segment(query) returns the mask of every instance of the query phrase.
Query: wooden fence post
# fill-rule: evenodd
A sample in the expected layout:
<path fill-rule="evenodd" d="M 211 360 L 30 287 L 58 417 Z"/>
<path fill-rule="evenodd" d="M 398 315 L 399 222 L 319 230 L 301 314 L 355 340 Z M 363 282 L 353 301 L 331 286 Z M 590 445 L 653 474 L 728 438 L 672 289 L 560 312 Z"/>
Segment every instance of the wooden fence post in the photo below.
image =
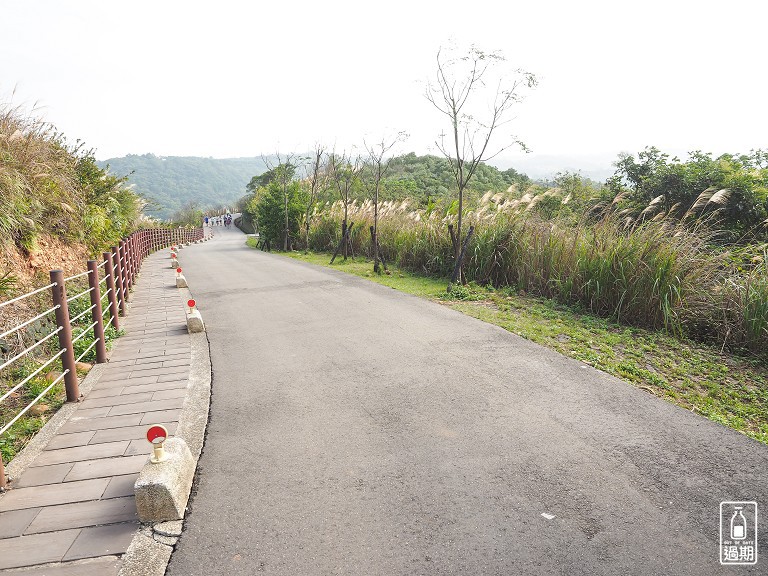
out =
<path fill-rule="evenodd" d="M 98 340 L 95 346 L 96 358 L 97 363 L 103 363 L 107 361 L 106 348 L 102 312 L 98 263 L 94 260 L 88 260 L 87 264 L 89 273 L 88 277 L 89 281 L 91 306 L 93 306 L 92 311 L 92 319 L 95 324 L 93 328 L 94 337 Z"/>
<path fill-rule="evenodd" d="M 5 491 L 5 488 L 7 484 L 7 480 L 3 463 L 2 458 L 2 454 L 0 454 L 0 493 Z"/>
<path fill-rule="evenodd" d="M 105 261 L 105 272 L 107 280 L 106 283 L 108 294 L 110 314 L 112 318 L 111 323 L 116 330 L 119 330 L 118 313 L 119 315 L 115 281 L 115 275 L 113 263 L 113 256 L 111 252 L 105 252 L 101 254 Z"/>
<path fill-rule="evenodd" d="M 62 366 L 65 373 L 64 379 L 67 398 L 68 402 L 76 402 L 79 398 L 79 385 L 75 365 L 75 359 L 72 341 L 72 333 L 63 270 L 51 270 L 50 275 L 51 282 L 56 284 L 52 287 L 52 297 L 54 306 L 56 306 L 55 315 L 58 327 L 62 329 L 58 333 L 60 350 L 65 350 L 61 357 Z"/>
<path fill-rule="evenodd" d="M 114 274 L 116 285 L 116 295 L 118 299 L 120 315 L 125 316 L 127 312 L 127 308 L 125 300 L 125 294 L 123 290 L 123 274 L 120 260 L 121 252 L 119 245 L 116 247 L 111 247 L 112 255 L 114 259 Z"/>

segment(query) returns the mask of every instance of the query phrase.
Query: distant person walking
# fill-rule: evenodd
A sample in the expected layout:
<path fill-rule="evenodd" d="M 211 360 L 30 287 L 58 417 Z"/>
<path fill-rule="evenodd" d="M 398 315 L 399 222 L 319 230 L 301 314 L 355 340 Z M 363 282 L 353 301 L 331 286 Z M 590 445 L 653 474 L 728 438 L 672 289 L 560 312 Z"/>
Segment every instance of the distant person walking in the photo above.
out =
<path fill-rule="evenodd" d="M 204 225 L 207 226 L 208 226 L 209 222 L 209 220 L 208 216 L 205 216 L 204 219 Z"/>

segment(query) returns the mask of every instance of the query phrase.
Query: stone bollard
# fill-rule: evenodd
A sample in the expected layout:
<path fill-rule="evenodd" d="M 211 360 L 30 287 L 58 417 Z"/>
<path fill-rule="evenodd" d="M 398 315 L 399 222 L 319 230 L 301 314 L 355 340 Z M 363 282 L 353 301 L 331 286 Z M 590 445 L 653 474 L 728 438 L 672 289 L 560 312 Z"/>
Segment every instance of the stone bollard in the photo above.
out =
<path fill-rule="evenodd" d="M 176 277 L 176 287 L 179 288 L 188 288 L 187 282 L 184 275 L 179 273 Z"/>
<path fill-rule="evenodd" d="M 171 262 L 171 268 L 177 268 L 179 267 L 179 263 L 178 260 L 172 259 Z"/>
<path fill-rule="evenodd" d="M 191 312 L 187 312 L 187 327 L 189 333 L 197 333 L 205 331 L 205 327 L 200 313 L 197 309 L 193 309 Z"/>
<path fill-rule="evenodd" d="M 157 463 L 147 462 L 142 469 L 134 485 L 134 490 L 138 515 L 141 522 L 148 523 L 183 519 L 195 471 L 195 462 L 186 443 L 181 437 L 168 438 L 164 443 L 165 460 Z"/>

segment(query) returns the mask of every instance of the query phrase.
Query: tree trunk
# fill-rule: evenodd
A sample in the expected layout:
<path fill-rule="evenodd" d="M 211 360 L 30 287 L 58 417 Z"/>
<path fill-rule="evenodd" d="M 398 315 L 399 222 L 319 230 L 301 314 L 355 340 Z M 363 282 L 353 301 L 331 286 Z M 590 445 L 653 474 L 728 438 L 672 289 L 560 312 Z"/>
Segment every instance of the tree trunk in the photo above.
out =
<path fill-rule="evenodd" d="M 376 186 L 374 204 L 374 224 L 372 230 L 373 241 L 374 261 L 374 273 L 380 273 L 379 264 L 379 257 L 377 228 L 378 220 L 378 188 L 379 184 L 377 180 Z"/>
<path fill-rule="evenodd" d="M 467 236 L 463 244 L 459 255 L 456 262 L 453 273 L 448 286 L 448 292 L 450 292 L 453 284 L 457 282 L 461 277 L 461 269 L 468 245 L 470 241 L 474 231 L 474 227 L 470 226 Z"/>
<path fill-rule="evenodd" d="M 284 251 L 288 251 L 289 222 L 288 213 L 288 198 L 287 189 L 284 189 L 284 201 L 285 218 L 284 241 Z"/>
<path fill-rule="evenodd" d="M 347 238 L 347 231 L 348 223 L 347 225 L 346 214 L 345 218 L 342 223 L 342 255 L 344 260 L 346 260 L 348 255 Z"/>

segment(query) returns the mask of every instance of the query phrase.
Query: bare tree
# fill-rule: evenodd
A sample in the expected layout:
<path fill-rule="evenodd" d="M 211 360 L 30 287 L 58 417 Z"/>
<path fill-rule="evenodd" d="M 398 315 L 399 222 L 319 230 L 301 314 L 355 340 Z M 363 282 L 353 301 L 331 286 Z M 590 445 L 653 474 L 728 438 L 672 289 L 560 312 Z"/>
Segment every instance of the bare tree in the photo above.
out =
<path fill-rule="evenodd" d="M 329 155 L 330 172 L 344 207 L 344 216 L 342 224 L 342 238 L 339 246 L 342 251 L 345 261 L 348 255 L 348 248 L 350 241 L 351 226 L 348 222 L 348 214 L 349 206 L 352 200 L 352 190 L 355 183 L 359 180 L 362 164 L 361 160 L 359 156 L 346 155 L 346 153 L 337 154 L 334 152 Z M 332 258 L 331 263 L 333 262 L 339 249 L 338 247 L 336 252 Z"/>
<path fill-rule="evenodd" d="M 309 189 L 305 217 L 305 251 L 307 251 L 309 246 L 309 240 L 310 222 L 312 211 L 317 200 L 319 191 L 324 188 L 327 175 L 325 163 L 326 158 L 325 147 L 316 142 L 312 154 L 309 158 L 310 162 L 307 167 L 307 175 L 305 180 Z"/>
<path fill-rule="evenodd" d="M 372 195 L 374 204 L 374 221 L 372 233 L 372 239 L 374 262 L 374 272 L 380 273 L 379 259 L 380 260 L 378 236 L 378 216 L 379 194 L 382 180 L 389 168 L 391 158 L 384 159 L 388 152 L 393 149 L 395 145 L 407 139 L 408 135 L 404 132 L 399 132 L 396 137 L 389 139 L 383 136 L 378 143 L 370 145 L 364 141 L 364 146 L 368 155 L 366 167 L 370 177 L 365 181 L 369 192 Z"/>
<path fill-rule="evenodd" d="M 513 136 L 509 136 L 506 142 L 491 148 L 491 139 L 495 132 L 510 121 L 509 112 L 513 105 L 521 100 L 520 89 L 536 86 L 536 78 L 528 72 L 516 70 L 509 74 L 498 74 L 506 59 L 498 52 L 486 53 L 472 45 L 467 54 L 456 57 L 454 49 L 438 50 L 436 60 L 437 68 L 435 80 L 428 82 L 425 95 L 429 102 L 449 119 L 451 130 L 449 135 L 442 133 L 435 144 L 450 163 L 458 191 L 458 212 L 456 234 L 454 245 L 455 259 L 454 274 L 448 287 L 449 292 L 455 280 L 462 281 L 461 267 L 464 253 L 473 229 L 471 227 L 467 238 L 462 243 L 462 225 L 464 192 L 480 164 L 493 158 L 509 147 L 516 144 L 527 150 L 524 144 Z"/>

